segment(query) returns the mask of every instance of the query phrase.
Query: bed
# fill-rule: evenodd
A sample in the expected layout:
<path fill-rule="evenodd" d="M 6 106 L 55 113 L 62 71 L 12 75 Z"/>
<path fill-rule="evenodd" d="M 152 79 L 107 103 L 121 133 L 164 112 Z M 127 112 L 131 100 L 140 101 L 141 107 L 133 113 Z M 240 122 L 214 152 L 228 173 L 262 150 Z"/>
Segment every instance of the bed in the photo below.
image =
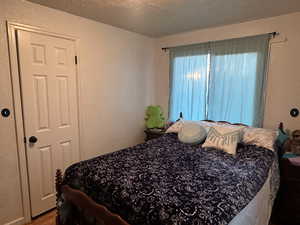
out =
<path fill-rule="evenodd" d="M 57 171 L 56 183 L 57 193 L 57 206 L 58 210 L 57 225 L 94 225 L 98 224 L 131 225 L 230 225 L 248 224 L 253 225 L 267 225 L 269 219 L 279 183 L 279 178 L 277 154 L 278 146 L 274 144 L 275 152 L 260 146 L 238 143 L 237 152 L 235 157 L 217 149 L 211 148 L 203 148 L 199 145 L 193 145 L 185 144 L 179 141 L 176 134 L 168 133 L 159 138 L 122 150 L 77 163 L 67 168 L 62 179 L 61 170 Z"/>

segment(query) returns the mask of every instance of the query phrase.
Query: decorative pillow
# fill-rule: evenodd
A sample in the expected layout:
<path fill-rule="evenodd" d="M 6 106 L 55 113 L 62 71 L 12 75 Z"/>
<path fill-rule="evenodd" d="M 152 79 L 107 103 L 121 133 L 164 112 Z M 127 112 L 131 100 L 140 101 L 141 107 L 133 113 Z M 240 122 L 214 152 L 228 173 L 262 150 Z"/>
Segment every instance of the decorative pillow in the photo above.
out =
<path fill-rule="evenodd" d="M 185 123 L 180 130 L 178 134 L 178 138 L 181 142 L 191 144 L 198 144 L 205 140 L 207 133 L 205 128 L 196 123 Z"/>
<path fill-rule="evenodd" d="M 246 127 L 247 126 L 239 125 L 234 125 L 229 123 L 217 122 L 216 122 L 200 121 L 202 120 L 198 121 L 195 121 L 195 123 L 197 123 L 204 127 L 206 129 L 207 133 L 208 133 L 211 127 L 223 127 L 228 128 L 239 129 L 237 128 L 242 129 Z"/>
<path fill-rule="evenodd" d="M 182 127 L 184 123 L 184 122 L 181 118 L 180 120 L 176 122 L 166 130 L 166 133 L 178 133 Z"/>
<path fill-rule="evenodd" d="M 237 128 L 241 128 L 241 129 L 246 127 L 248 126 L 240 125 L 236 125 L 228 123 L 219 122 L 215 122 L 201 121 L 194 121 L 204 127 L 209 131 L 210 128 L 213 127 L 224 127 Z"/>
<path fill-rule="evenodd" d="M 274 145 L 277 135 L 278 132 L 275 130 L 260 128 L 246 128 L 244 131 L 243 141 L 245 144 L 249 144 L 256 145 L 260 147 L 263 147 L 271 150 L 274 151 Z"/>
<path fill-rule="evenodd" d="M 230 127 L 214 126 L 216 127 L 211 127 L 209 131 L 205 142 L 202 146 L 203 147 L 210 147 L 220 149 L 230 154 L 235 155 L 238 142 L 241 140 L 242 132 L 243 128 L 237 127 Z"/>

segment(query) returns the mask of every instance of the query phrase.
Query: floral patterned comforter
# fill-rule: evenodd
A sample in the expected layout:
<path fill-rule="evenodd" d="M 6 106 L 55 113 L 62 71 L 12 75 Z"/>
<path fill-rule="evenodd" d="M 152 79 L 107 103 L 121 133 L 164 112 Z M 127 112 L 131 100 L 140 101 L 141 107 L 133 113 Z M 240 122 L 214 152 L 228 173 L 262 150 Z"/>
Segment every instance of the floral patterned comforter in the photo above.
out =
<path fill-rule="evenodd" d="M 190 145 L 179 142 L 176 134 L 166 134 L 160 138 L 155 139 L 139 145 L 77 163 L 68 168 L 65 173 L 64 183 L 83 191 L 97 202 L 104 205 L 111 211 L 117 213 L 131 225 L 224 225 L 229 223 L 256 195 L 266 181 L 270 169 L 275 158 L 275 153 L 269 150 L 252 145 L 239 144 L 236 156 L 232 156 L 220 150 L 209 148 L 201 148 L 201 145 Z"/>

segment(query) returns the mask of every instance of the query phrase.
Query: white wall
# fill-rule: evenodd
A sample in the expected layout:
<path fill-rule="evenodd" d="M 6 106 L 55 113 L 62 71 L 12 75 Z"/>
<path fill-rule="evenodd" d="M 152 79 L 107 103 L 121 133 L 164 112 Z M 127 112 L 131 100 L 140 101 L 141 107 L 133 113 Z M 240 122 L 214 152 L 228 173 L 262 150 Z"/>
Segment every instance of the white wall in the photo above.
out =
<path fill-rule="evenodd" d="M 80 38 L 79 50 L 80 54 L 80 67 L 81 113 L 80 117 L 82 126 L 82 158 L 84 159 L 132 145 L 142 141 L 143 136 L 144 116 L 145 107 L 152 102 L 152 77 L 154 65 L 154 40 L 150 38 L 89 20 L 20 0 L 1 0 L 0 5 L 0 108 L 6 107 L 13 110 L 13 106 L 6 27 L 6 20 L 39 27 L 53 32 L 75 36 Z M 17 153 L 14 116 L 5 119 L 0 116 L 0 225 L 23 217 L 20 182 Z"/>
<path fill-rule="evenodd" d="M 300 129 L 300 117 L 295 118 L 289 117 L 289 112 L 292 107 L 298 107 L 300 110 L 300 74 L 299 76 L 300 66 L 299 56 L 300 48 L 300 30 L 299 25 L 300 17 L 300 13 L 295 13 L 286 15 L 265 19 L 213 28 L 200 30 L 168 36 L 161 38 L 157 41 L 156 54 L 156 88 L 156 103 L 162 105 L 167 112 L 168 107 L 169 85 L 169 59 L 168 53 L 161 51 L 161 47 L 182 45 L 218 40 L 248 36 L 276 31 L 282 34 L 272 42 L 281 41 L 286 37 L 289 41 L 272 44 L 271 51 L 270 68 L 267 86 L 267 96 L 264 126 L 270 128 L 275 128 L 281 120 L 288 129 Z"/>
<path fill-rule="evenodd" d="M 168 54 L 161 51 L 160 47 L 179 45 L 251 35 L 268 32 L 277 31 L 288 38 L 287 42 L 272 45 L 272 54 L 268 85 L 268 93 L 265 123 L 265 127 L 275 127 L 279 121 L 283 121 L 292 130 L 300 127 L 299 118 L 293 119 L 288 114 L 291 107 L 300 107 L 299 97 L 300 93 L 300 76 L 297 74 L 299 70 L 300 32 L 298 25 L 300 18 L 300 13 L 209 29 L 195 31 L 166 37 L 156 40 L 106 25 L 20 0 L 0 0 L 0 108 L 7 107 L 13 110 L 13 102 L 10 75 L 6 27 L 6 20 L 39 27 L 49 31 L 76 36 L 80 38 L 80 67 L 81 113 L 80 118 L 82 126 L 82 158 L 84 159 L 108 152 L 140 142 L 143 138 L 144 114 L 145 107 L 151 103 L 162 104 L 167 112 L 168 100 Z M 22 206 L 14 116 L 5 119 L 0 116 L 0 225 L 24 217 Z M 155 72 L 155 80 L 151 79 Z"/>

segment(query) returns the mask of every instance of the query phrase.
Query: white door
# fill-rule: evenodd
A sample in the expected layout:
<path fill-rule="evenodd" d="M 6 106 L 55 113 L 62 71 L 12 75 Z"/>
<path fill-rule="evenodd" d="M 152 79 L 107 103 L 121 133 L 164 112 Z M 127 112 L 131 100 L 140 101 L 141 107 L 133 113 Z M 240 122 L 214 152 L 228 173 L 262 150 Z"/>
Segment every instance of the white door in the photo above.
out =
<path fill-rule="evenodd" d="M 55 171 L 57 168 L 64 169 L 73 163 L 79 160 L 79 140 L 77 94 L 75 55 L 75 45 L 74 41 L 42 34 L 24 31 L 18 31 L 17 35 L 22 98 L 22 102 L 26 140 L 26 145 L 29 179 L 32 216 L 36 216 L 54 207 L 55 207 Z"/>

